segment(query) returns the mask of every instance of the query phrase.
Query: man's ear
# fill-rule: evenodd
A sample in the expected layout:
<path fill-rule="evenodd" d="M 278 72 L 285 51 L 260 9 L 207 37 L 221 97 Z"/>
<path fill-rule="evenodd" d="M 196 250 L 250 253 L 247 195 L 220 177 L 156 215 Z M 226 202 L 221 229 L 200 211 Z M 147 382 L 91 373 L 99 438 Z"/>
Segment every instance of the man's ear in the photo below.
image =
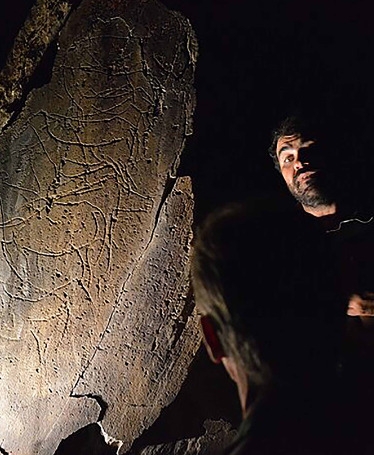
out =
<path fill-rule="evenodd" d="M 204 342 L 208 352 L 209 356 L 214 363 L 220 363 L 223 357 L 225 357 L 225 353 L 216 331 L 214 320 L 208 315 L 206 315 L 201 317 L 200 321 L 203 332 L 204 338 Z"/>

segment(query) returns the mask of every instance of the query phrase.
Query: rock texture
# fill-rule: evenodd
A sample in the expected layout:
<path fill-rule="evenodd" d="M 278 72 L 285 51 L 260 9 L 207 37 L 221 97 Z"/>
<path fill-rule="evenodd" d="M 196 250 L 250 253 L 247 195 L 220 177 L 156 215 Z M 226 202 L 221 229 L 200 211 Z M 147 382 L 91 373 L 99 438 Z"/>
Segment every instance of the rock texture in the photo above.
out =
<path fill-rule="evenodd" d="M 0 73 L 0 128 L 5 127 L 12 116 L 17 109 L 17 105 L 25 94 L 25 90 L 29 81 L 48 48 L 63 25 L 74 4 L 81 0 L 36 0 L 24 25 L 21 29 L 15 40 L 14 44 L 4 67 Z"/>
<path fill-rule="evenodd" d="M 156 419 L 160 412 L 177 394 L 200 342 L 197 318 L 189 291 L 188 275 L 193 201 L 189 178 L 174 178 L 186 136 L 190 134 L 194 103 L 193 76 L 196 54 L 195 39 L 189 23 L 154 0 L 84 0 L 65 25 L 58 41 L 58 50 L 50 83 L 31 93 L 21 114 L 0 138 L 1 249 L 0 254 L 1 337 L 0 404 L 0 445 L 3 452 L 22 455 L 53 453 L 62 439 L 86 425 L 99 421 L 107 435 L 123 441 L 122 452 L 128 450 L 133 440 Z"/>
<path fill-rule="evenodd" d="M 137 455 L 213 455 L 222 454 L 225 448 L 227 448 L 233 440 L 237 432 L 237 431 L 232 428 L 230 424 L 222 420 L 218 421 L 207 420 L 204 425 L 205 429 L 205 434 L 199 437 L 182 440 L 170 443 L 147 447 L 140 451 Z"/>

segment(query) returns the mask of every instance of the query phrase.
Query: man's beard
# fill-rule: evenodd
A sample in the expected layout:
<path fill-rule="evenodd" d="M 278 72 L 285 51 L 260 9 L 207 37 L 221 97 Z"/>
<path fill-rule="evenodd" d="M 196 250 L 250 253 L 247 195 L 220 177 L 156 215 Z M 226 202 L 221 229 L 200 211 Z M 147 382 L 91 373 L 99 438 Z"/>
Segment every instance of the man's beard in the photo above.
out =
<path fill-rule="evenodd" d="M 310 169 L 303 168 L 296 173 L 293 179 L 293 185 L 289 186 L 289 190 L 296 200 L 304 206 L 315 208 L 321 206 L 326 206 L 331 205 L 334 201 L 331 195 L 331 190 L 322 177 L 319 171 L 311 175 L 304 182 L 298 178 L 304 173 L 310 171 Z"/>

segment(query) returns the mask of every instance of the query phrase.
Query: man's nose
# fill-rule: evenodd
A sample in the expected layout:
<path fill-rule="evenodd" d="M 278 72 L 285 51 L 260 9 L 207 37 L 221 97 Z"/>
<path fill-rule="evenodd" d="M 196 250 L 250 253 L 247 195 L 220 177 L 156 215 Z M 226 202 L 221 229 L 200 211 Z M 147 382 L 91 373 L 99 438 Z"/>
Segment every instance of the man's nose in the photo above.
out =
<path fill-rule="evenodd" d="M 308 156 L 305 149 L 301 148 L 297 151 L 294 162 L 294 166 L 295 170 L 298 170 L 305 166 L 309 165 L 310 163 Z"/>
<path fill-rule="evenodd" d="M 303 167 L 303 163 L 298 159 L 296 160 L 294 160 L 294 170 L 297 171 Z"/>

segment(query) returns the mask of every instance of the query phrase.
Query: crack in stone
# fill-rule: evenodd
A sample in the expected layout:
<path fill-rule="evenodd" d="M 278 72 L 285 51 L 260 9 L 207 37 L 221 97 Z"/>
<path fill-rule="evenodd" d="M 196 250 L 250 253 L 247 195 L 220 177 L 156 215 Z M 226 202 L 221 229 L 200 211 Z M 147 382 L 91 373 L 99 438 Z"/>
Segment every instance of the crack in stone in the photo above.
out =
<path fill-rule="evenodd" d="M 93 361 L 106 334 L 120 301 L 120 298 L 126 288 L 127 283 L 129 282 L 141 263 L 154 239 L 156 229 L 157 229 L 163 207 L 167 199 L 171 193 L 176 183 L 176 178 L 168 176 L 164 186 L 164 190 L 158 207 L 156 211 L 154 225 L 150 237 L 143 251 L 140 255 L 131 272 L 129 272 L 127 277 L 124 282 L 120 295 L 108 319 L 108 321 L 96 347 L 89 361 L 86 366 L 80 374 L 72 389 L 71 396 L 74 397 L 81 397 L 86 396 L 90 397 L 91 394 L 85 395 L 74 394 L 74 391 L 77 387 L 81 379 L 83 379 L 85 373 L 89 368 Z M 107 409 L 108 406 L 102 398 L 100 397 L 105 404 Z M 92 395 L 92 399 L 98 396 Z"/>
<path fill-rule="evenodd" d="M 97 422 L 101 422 L 104 418 L 107 410 L 108 409 L 108 405 L 101 395 L 97 395 L 89 393 L 90 394 L 74 394 L 73 391 L 70 395 L 70 397 L 75 398 L 89 398 L 95 400 L 98 404 L 100 408 L 100 411 Z"/>
<path fill-rule="evenodd" d="M 172 342 L 171 349 L 174 349 L 182 334 L 187 324 L 188 319 L 192 314 L 195 308 L 192 287 L 190 286 L 185 300 L 185 304 L 179 317 L 175 324 L 174 337 Z"/>
<path fill-rule="evenodd" d="M 174 177 L 168 176 L 166 181 L 165 184 L 163 193 L 157 210 L 155 216 L 155 221 L 153 229 L 151 234 L 150 239 L 145 249 L 145 251 L 147 250 L 150 244 L 153 241 L 154 235 L 158 225 L 161 212 L 164 205 L 166 201 L 170 194 L 171 194 L 176 182 L 176 178 Z M 141 257 L 145 255 L 143 253 Z"/>
<path fill-rule="evenodd" d="M 10 453 L 6 451 L 6 450 L 1 447 L 0 448 L 0 454 L 5 455 L 10 455 Z"/>

